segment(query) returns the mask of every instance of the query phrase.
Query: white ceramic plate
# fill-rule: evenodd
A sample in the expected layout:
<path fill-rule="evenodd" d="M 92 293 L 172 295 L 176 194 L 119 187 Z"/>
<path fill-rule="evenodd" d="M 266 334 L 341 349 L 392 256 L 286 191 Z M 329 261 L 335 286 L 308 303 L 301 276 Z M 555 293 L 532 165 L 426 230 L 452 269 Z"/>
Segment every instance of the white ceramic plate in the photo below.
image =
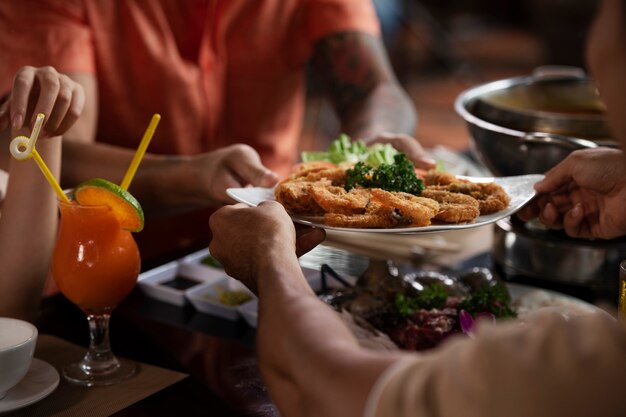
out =
<path fill-rule="evenodd" d="M 539 309 L 550 309 L 566 317 L 592 313 L 602 311 L 597 307 L 578 298 L 557 292 L 518 284 L 507 283 L 507 287 L 513 301 L 512 304 L 520 319 L 524 319 L 529 314 Z"/>
<path fill-rule="evenodd" d="M 238 312 L 251 327 L 257 327 L 258 311 L 258 300 L 256 297 L 252 302 L 246 303 L 238 307 Z M 322 286 L 320 270 L 313 269 L 305 267 L 302 267 L 303 275 L 313 290 L 316 292 L 320 291 Z M 328 279 L 328 285 L 333 288 L 341 288 L 342 284 L 338 282 L 329 274 L 327 277 Z M 351 284 L 356 283 L 356 278 L 347 276 L 342 277 Z"/>
<path fill-rule="evenodd" d="M 33 358 L 30 368 L 22 380 L 15 386 L 8 391 L 6 397 L 0 401 L 0 414 L 7 413 L 30 405 L 44 398 L 53 392 L 59 384 L 60 378 L 58 373 L 53 366 L 37 358 Z"/>
<path fill-rule="evenodd" d="M 502 186 L 509 196 L 511 200 L 508 208 L 492 214 L 480 216 L 471 222 L 459 224 L 434 224 L 429 226 L 402 228 L 381 229 L 367 228 L 369 229 L 332 227 L 324 224 L 321 218 L 309 218 L 292 215 L 292 219 L 298 223 L 333 230 L 374 233 L 394 233 L 415 234 L 439 231 L 466 229 L 490 224 L 513 214 L 529 201 L 535 194 L 533 185 L 544 177 L 542 175 L 529 175 L 494 178 L 462 177 L 474 182 L 494 182 Z M 245 188 L 227 188 L 227 194 L 235 200 L 250 206 L 255 206 L 264 201 L 275 200 L 273 188 L 249 187 Z"/>

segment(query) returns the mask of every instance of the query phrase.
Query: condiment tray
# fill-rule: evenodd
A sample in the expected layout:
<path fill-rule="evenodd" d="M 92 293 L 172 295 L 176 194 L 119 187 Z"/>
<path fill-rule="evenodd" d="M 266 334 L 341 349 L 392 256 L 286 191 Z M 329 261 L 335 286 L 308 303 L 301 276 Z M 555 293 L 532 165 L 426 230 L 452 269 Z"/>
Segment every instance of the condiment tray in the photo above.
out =
<path fill-rule="evenodd" d="M 258 312 L 258 300 L 244 285 L 237 280 L 227 275 L 217 262 L 210 255 L 208 247 L 181 258 L 140 274 L 138 280 L 138 285 L 147 296 L 155 299 L 181 307 L 190 304 L 199 312 L 216 316 L 233 321 L 243 318 L 251 327 L 256 327 Z M 225 291 L 241 291 L 250 295 L 251 299 L 236 305 L 229 305 L 220 301 L 220 295 Z M 315 292 L 323 291 L 322 275 L 319 270 L 302 267 L 303 274 Z M 330 274 L 326 274 L 326 286 L 331 287 L 338 287 L 343 286 Z M 355 278 L 348 277 L 349 285 L 354 284 Z"/>
<path fill-rule="evenodd" d="M 221 279 L 196 286 L 186 291 L 185 295 L 190 302 L 198 311 L 209 314 L 221 317 L 225 319 L 234 321 L 239 319 L 239 307 L 254 301 L 256 297 L 242 284 L 236 280 L 224 274 Z M 233 305 L 222 300 L 226 294 L 231 294 L 230 299 L 233 301 Z M 248 299 L 240 303 L 235 303 L 237 297 L 232 294 L 237 294 L 239 298 L 243 298 L 248 297 Z"/>
<path fill-rule="evenodd" d="M 214 282 L 220 279 L 224 276 L 224 271 L 213 268 L 198 268 L 196 264 L 187 262 L 173 261 L 160 266 L 151 270 L 141 273 L 138 278 L 138 286 L 147 296 L 161 301 L 179 306 L 184 306 L 187 301 L 185 295 L 185 291 L 190 288 L 209 282 Z"/>

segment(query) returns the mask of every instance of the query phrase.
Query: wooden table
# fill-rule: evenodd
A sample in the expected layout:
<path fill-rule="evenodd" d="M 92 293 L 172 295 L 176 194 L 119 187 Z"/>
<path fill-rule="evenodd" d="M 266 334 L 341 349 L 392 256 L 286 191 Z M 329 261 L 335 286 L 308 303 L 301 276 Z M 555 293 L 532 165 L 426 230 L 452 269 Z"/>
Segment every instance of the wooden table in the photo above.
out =
<path fill-rule="evenodd" d="M 191 306 L 179 307 L 145 297 L 138 288 L 113 312 L 111 323 L 111 342 L 115 354 L 141 362 L 189 374 L 189 377 L 119 411 L 114 416 L 158 416 L 162 415 L 201 416 L 245 416 L 272 417 L 278 415 L 258 371 L 254 346 L 256 330 L 250 327 L 242 320 L 234 322 L 197 312 Z M 60 294 L 44 300 L 41 307 L 41 317 L 37 323 L 40 333 L 52 334 L 74 343 L 86 346 L 88 341 L 87 323 L 83 313 Z M 451 269 L 462 270 L 477 266 L 494 267 L 488 251 L 447 266 Z M 360 268 L 368 266 L 361 256 L 352 266 Z M 351 266 L 335 265 L 336 270 Z M 323 256 L 325 262 L 333 257 Z M 338 257 L 336 262 L 343 263 L 342 258 Z"/>

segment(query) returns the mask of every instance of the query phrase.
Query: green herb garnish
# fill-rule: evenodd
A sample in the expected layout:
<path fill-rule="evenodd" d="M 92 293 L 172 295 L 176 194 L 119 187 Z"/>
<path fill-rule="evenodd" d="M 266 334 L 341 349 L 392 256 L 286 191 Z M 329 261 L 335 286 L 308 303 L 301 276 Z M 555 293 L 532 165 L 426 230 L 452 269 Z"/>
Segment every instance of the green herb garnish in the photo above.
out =
<path fill-rule="evenodd" d="M 403 294 L 397 294 L 395 300 L 395 307 L 402 316 L 407 316 L 412 314 L 416 311 L 422 309 L 430 310 L 433 309 L 439 309 L 445 306 L 448 296 L 447 292 L 444 286 L 439 284 L 435 284 L 426 287 L 414 297 L 408 297 Z"/>
<path fill-rule="evenodd" d="M 387 191 L 395 191 L 404 192 L 419 196 L 424 188 L 424 182 L 416 176 L 413 165 L 402 152 L 395 155 L 393 164 L 382 164 L 377 167 L 373 167 L 361 162 L 357 163 L 353 168 L 346 171 L 346 182 L 345 189 L 348 191 L 353 188 L 361 187 L 366 188 L 380 188 Z"/>
<path fill-rule="evenodd" d="M 505 286 L 498 284 L 499 285 L 488 286 L 480 288 L 464 299 L 459 305 L 459 310 L 466 310 L 475 317 L 479 313 L 483 313 L 487 312 L 492 314 L 497 318 L 513 318 L 517 316 L 516 312 L 510 307 L 511 299 L 509 294 Z"/>
<path fill-rule="evenodd" d="M 368 146 L 361 140 L 352 140 L 347 134 L 341 134 L 338 138 L 331 143 L 327 151 L 312 151 L 302 152 L 301 156 L 302 162 L 320 161 L 331 162 L 337 164 L 345 162 L 352 164 L 360 162 L 365 162 L 370 166 L 375 167 L 385 163 L 393 163 L 393 157 L 399 152 L 389 144 L 375 144 Z"/>

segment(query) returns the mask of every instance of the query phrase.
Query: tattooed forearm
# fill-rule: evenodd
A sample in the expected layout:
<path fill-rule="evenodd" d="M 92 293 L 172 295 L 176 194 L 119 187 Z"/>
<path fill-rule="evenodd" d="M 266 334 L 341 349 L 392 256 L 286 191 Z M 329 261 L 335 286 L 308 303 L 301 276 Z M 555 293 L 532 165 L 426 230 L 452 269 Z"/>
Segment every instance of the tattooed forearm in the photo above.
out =
<path fill-rule="evenodd" d="M 381 41 L 373 36 L 363 33 L 343 33 L 327 37 L 319 41 L 315 47 L 313 63 L 325 86 L 342 124 L 342 130 L 347 133 L 363 137 L 387 131 L 410 134 L 414 133 L 416 117 L 412 103 L 398 84 L 391 69 Z"/>
<path fill-rule="evenodd" d="M 380 53 L 374 46 L 374 40 L 371 36 L 360 33 L 343 33 L 324 38 L 316 44 L 313 64 L 320 76 L 330 95 L 338 115 L 343 118 L 353 107 L 356 103 L 360 103 L 372 92 L 376 85 L 384 79 L 384 69 L 379 65 L 380 60 L 376 55 Z"/>

